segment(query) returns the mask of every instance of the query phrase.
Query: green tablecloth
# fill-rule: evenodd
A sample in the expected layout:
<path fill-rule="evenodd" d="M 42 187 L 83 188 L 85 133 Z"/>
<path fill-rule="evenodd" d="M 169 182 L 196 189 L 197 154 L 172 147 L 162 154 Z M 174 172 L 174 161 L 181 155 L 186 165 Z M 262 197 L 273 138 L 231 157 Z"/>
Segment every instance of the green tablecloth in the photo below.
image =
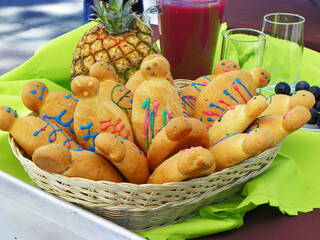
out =
<path fill-rule="evenodd" d="M 285 214 L 296 215 L 300 212 L 308 212 L 320 207 L 320 159 L 320 132 L 312 132 L 301 129 L 288 137 L 275 160 L 265 172 L 246 184 L 240 196 L 227 203 L 203 207 L 197 216 L 183 222 L 149 231 L 137 233 L 149 239 L 189 239 L 203 236 L 240 227 L 244 224 L 243 219 L 244 214 L 259 205 L 266 204 L 277 208 Z M 39 48 L 31 59 L 12 71 L 0 77 L 0 105 L 10 107 L 16 110 L 21 117 L 31 112 L 25 108 L 20 98 L 23 85 L 30 80 L 39 80 L 44 82 L 51 91 L 63 90 L 70 91 L 70 80 L 69 73 L 73 51 L 83 32 L 94 24 L 90 23 L 51 41 Z M 8 143 L 8 134 L 0 131 L 0 169 L 28 183 L 33 184 L 12 152 Z M 307 80 L 312 85 L 320 85 L 320 54 L 305 47 L 301 76 L 301 80 Z M 224 23 L 221 32 L 227 28 Z M 220 41 L 218 49 L 222 46 Z M 219 61 L 217 57 L 215 62 Z"/>

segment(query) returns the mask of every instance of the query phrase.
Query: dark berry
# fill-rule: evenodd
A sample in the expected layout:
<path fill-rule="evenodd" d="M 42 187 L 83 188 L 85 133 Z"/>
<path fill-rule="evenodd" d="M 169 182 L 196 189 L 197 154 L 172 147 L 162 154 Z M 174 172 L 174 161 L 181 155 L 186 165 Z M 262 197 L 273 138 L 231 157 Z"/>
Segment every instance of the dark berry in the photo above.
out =
<path fill-rule="evenodd" d="M 320 118 L 319 116 L 316 122 L 316 124 L 320 129 Z"/>
<path fill-rule="evenodd" d="M 312 93 L 314 96 L 316 100 L 320 98 L 320 88 L 317 86 L 311 86 L 308 91 Z"/>
<path fill-rule="evenodd" d="M 308 82 L 304 81 L 300 81 L 296 84 L 295 89 L 295 91 L 304 90 L 308 90 L 310 88 L 310 84 Z"/>
<path fill-rule="evenodd" d="M 316 109 L 312 108 L 310 111 L 311 115 L 311 118 L 308 123 L 311 124 L 315 124 L 318 118 L 319 113 L 318 112 Z"/>
<path fill-rule="evenodd" d="M 315 109 L 319 112 L 320 112 L 320 99 L 318 99 L 314 106 Z"/>
<path fill-rule="evenodd" d="M 290 95 L 291 89 L 288 83 L 284 82 L 279 82 L 275 87 L 275 93 L 277 94 L 281 94 Z"/>

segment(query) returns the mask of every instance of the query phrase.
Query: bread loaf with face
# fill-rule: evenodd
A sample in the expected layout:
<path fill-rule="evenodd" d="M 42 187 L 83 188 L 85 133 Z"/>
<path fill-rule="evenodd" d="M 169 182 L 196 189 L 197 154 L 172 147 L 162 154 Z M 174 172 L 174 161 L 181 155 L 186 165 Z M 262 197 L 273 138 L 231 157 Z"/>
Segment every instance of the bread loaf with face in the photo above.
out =
<path fill-rule="evenodd" d="M 133 95 L 129 89 L 117 82 L 117 77 L 116 72 L 112 65 L 106 62 L 97 62 L 90 67 L 89 76 L 93 77 L 99 80 L 100 84 L 99 94 L 115 104 L 122 110 L 127 114 L 129 121 L 131 118 L 131 113 L 132 107 Z"/>
<path fill-rule="evenodd" d="M 39 81 L 31 81 L 24 85 L 21 95 L 22 101 L 27 108 L 32 111 L 38 113 L 39 116 L 53 124 L 58 125 L 64 132 L 68 134 L 74 139 L 76 139 L 74 128 L 74 113 L 78 102 L 78 98 L 74 95 L 66 92 L 58 91 L 50 91 L 45 84 Z"/>
<path fill-rule="evenodd" d="M 134 137 L 132 131 L 131 126 L 126 114 L 115 104 L 99 94 L 100 83 L 96 78 L 80 75 L 73 80 L 71 84 L 72 91 L 80 98 L 76 108 L 74 116 L 74 121 L 75 131 L 79 144 L 88 151 L 95 151 L 95 138 L 99 133 L 108 132 L 128 139 L 133 141 Z"/>
<path fill-rule="evenodd" d="M 146 153 L 150 146 L 152 140 L 157 134 L 172 118 L 176 117 L 183 116 L 182 108 L 179 96 L 175 88 L 166 80 L 166 76 L 169 72 L 170 66 L 168 62 L 162 58 L 154 58 L 142 64 L 140 70 L 142 75 L 145 79 L 137 89 L 134 95 L 133 101 L 132 118 L 131 122 L 135 138 L 141 149 Z"/>
<path fill-rule="evenodd" d="M 69 149 L 75 149 L 79 150 L 82 149 L 74 140 L 57 125 L 51 123 L 45 119 L 37 117 L 31 116 L 19 117 L 16 111 L 8 107 L 0 106 L 0 128 L 1 130 L 9 132 L 21 148 L 31 157 L 34 151 L 41 146 L 55 143 L 66 147 Z"/>

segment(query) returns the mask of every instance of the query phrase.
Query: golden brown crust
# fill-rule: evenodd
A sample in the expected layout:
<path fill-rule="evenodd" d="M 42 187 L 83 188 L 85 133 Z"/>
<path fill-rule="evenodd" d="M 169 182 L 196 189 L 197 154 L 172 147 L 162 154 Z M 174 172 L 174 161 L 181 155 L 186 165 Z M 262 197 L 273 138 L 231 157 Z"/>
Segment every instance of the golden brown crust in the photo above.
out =
<path fill-rule="evenodd" d="M 146 80 L 141 73 L 141 72 L 142 71 L 138 70 L 130 77 L 125 86 L 130 90 L 133 95 L 142 82 Z M 168 61 L 167 60 L 163 55 L 159 54 L 150 54 L 143 59 L 142 64 L 155 58 L 162 58 L 164 59 L 166 63 L 164 64 L 169 65 Z M 169 84 L 173 84 L 173 78 L 171 73 L 170 72 L 170 65 L 167 74 L 165 75 L 165 79 L 171 83 Z"/>
<path fill-rule="evenodd" d="M 49 91 L 46 85 L 39 81 L 31 81 L 24 85 L 21 95 L 22 100 L 25 106 L 29 109 L 37 113 L 51 123 L 56 124 L 74 139 L 76 139 L 74 132 L 74 125 L 73 120 L 75 109 L 77 105 L 78 98 L 72 94 L 65 92 L 53 91 Z"/>
<path fill-rule="evenodd" d="M 260 67 L 256 67 L 251 70 L 250 71 L 250 72 L 252 75 L 256 85 L 256 88 L 262 88 L 266 86 L 270 83 L 271 79 L 271 74 L 266 70 Z"/>
<path fill-rule="evenodd" d="M 64 175 L 71 177 L 80 177 L 97 181 L 123 182 L 124 181 L 122 177 L 116 169 L 107 160 L 92 152 L 88 151 L 71 151 L 73 161 L 71 166 L 68 170 L 64 172 Z"/>
<path fill-rule="evenodd" d="M 209 127 L 211 123 L 219 117 L 227 108 L 236 104 L 240 104 L 245 103 L 254 96 L 256 95 L 256 88 L 255 83 L 251 74 L 247 72 L 239 70 L 235 70 L 230 72 L 222 74 L 218 76 L 211 82 L 205 87 L 199 95 L 195 105 L 195 111 L 193 117 L 201 119 L 203 123 Z"/>
<path fill-rule="evenodd" d="M 209 83 L 213 81 L 216 76 L 217 75 L 206 75 L 200 77 L 193 81 L 190 85 L 185 88 L 179 93 L 186 116 L 192 116 L 194 111 L 195 105 L 195 103 L 199 95 L 203 88 L 205 88 Z"/>
<path fill-rule="evenodd" d="M 297 130 L 306 124 L 310 120 L 311 116 L 310 111 L 306 108 L 302 106 L 296 106 L 288 112 L 285 116 L 275 115 L 270 115 L 261 117 L 256 120 L 249 126 L 248 131 L 254 130 L 258 128 L 264 128 L 268 129 L 273 132 L 274 136 L 274 140 L 273 147 L 284 139 L 291 133 Z"/>
<path fill-rule="evenodd" d="M 220 140 L 213 144 L 209 149 L 213 155 L 215 159 L 216 163 L 216 170 L 218 171 L 223 169 L 229 167 L 233 166 L 246 159 L 252 156 L 256 155 L 272 146 L 274 139 L 272 132 L 267 129 L 260 128 L 255 131 L 250 132 L 250 134 L 246 133 L 243 133 L 231 135 Z"/>
<path fill-rule="evenodd" d="M 276 115 L 283 116 L 291 109 L 297 106 L 303 106 L 310 110 L 314 105 L 315 103 L 315 99 L 313 94 L 308 91 L 304 90 L 300 90 L 291 96 L 283 94 L 276 94 L 271 96 L 267 99 L 268 105 L 269 103 L 268 108 L 259 116 Z"/>
<path fill-rule="evenodd" d="M 247 127 L 266 109 L 268 105 L 265 97 L 261 96 L 255 96 L 249 100 L 247 104 L 238 104 L 234 106 L 227 109 L 220 117 L 220 118 L 213 122 L 208 131 L 208 133 L 210 140 L 210 145 L 219 140 L 235 133 L 241 133 L 246 130 Z"/>
<path fill-rule="evenodd" d="M 176 117 L 169 122 L 153 139 L 147 154 L 147 157 L 150 169 L 153 170 L 169 157 L 175 154 L 181 150 L 186 149 L 192 147 L 201 146 L 205 148 L 208 147 L 209 142 L 209 138 L 205 126 L 197 119 L 192 118 Z"/>
<path fill-rule="evenodd" d="M 225 73 L 230 72 L 236 70 L 241 70 L 239 65 L 235 62 L 231 60 L 223 59 L 214 65 L 213 72 L 215 76 Z"/>
<path fill-rule="evenodd" d="M 103 82 L 107 80 L 115 81 L 115 82 L 117 81 L 117 77 L 116 72 L 113 66 L 108 63 L 104 61 L 100 61 L 98 62 L 97 62 L 91 66 L 89 72 L 89 76 L 96 78 L 101 82 Z"/>
<path fill-rule="evenodd" d="M 211 174 L 215 171 L 215 161 L 213 156 L 210 151 L 204 148 L 200 147 L 196 147 L 194 148 L 186 149 L 179 152 L 165 161 L 155 169 L 155 170 L 149 178 L 147 183 L 154 184 L 161 184 L 169 182 L 178 182 L 198 177 L 205 176 Z"/>
<path fill-rule="evenodd" d="M 174 88 L 165 78 L 169 68 L 169 64 L 167 66 L 162 58 L 155 58 L 143 64 L 140 69 L 145 77 L 146 80 L 139 86 L 134 95 L 132 113 L 132 126 L 136 140 L 142 150 L 147 152 L 151 141 L 161 128 L 163 128 L 169 120 L 175 117 L 183 116 L 181 102 L 178 93 Z"/>
<path fill-rule="evenodd" d="M 141 184 L 146 183 L 149 176 L 149 169 L 147 160 L 142 151 L 137 148 L 131 141 L 116 136 L 108 133 L 100 133 L 96 138 L 96 151 L 103 156 L 111 161 L 114 165 L 121 173 L 128 182 L 137 184 Z"/>
<path fill-rule="evenodd" d="M 58 144 L 53 144 L 49 145 L 45 145 L 40 147 L 35 150 L 32 156 L 32 159 L 35 164 L 40 168 L 48 172 L 53 173 L 57 173 L 61 174 L 62 173 L 68 169 L 72 163 L 72 156 L 70 152 L 70 150 L 65 147 Z"/>
<path fill-rule="evenodd" d="M 107 132 L 133 140 L 133 135 L 130 123 L 126 115 L 117 105 L 103 97 L 99 93 L 100 82 L 95 78 L 84 76 L 76 77 L 72 82 L 72 89 L 79 98 L 79 101 L 74 116 L 74 121 L 75 131 L 79 144 L 90 151 L 94 151 L 94 140 L 97 134 L 103 132 Z"/>
<path fill-rule="evenodd" d="M 81 147 L 59 128 L 56 126 L 39 118 L 31 116 L 16 118 L 9 132 L 22 149 L 31 157 L 35 150 L 41 146 L 54 143 L 65 146 L 70 149 L 81 149 Z"/>
<path fill-rule="evenodd" d="M 130 90 L 121 84 L 117 82 L 117 78 L 115 69 L 109 63 L 103 62 L 97 62 L 90 68 L 89 75 L 98 79 L 100 83 L 100 88 L 99 92 L 101 96 L 105 97 L 111 101 L 115 104 L 126 113 L 129 119 L 131 119 L 132 102 L 133 96 Z"/>

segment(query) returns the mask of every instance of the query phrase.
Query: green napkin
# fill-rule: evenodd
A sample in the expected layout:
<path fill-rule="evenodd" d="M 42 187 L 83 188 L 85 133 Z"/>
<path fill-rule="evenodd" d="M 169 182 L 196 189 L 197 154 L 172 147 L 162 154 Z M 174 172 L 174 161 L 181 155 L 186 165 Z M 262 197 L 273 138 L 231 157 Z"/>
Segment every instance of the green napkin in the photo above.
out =
<path fill-rule="evenodd" d="M 241 195 L 229 202 L 200 208 L 198 215 L 188 220 L 179 223 L 149 231 L 139 232 L 138 234 L 151 240 L 170 239 L 190 239 L 241 227 L 245 213 L 262 204 L 278 207 L 281 212 L 291 215 L 296 215 L 300 212 L 308 212 L 320 207 L 320 162 L 317 158 L 320 154 L 320 133 L 303 130 L 299 130 L 288 137 L 271 166 L 263 173 L 245 185 Z M 49 42 L 37 50 L 32 58 L 14 70 L 0 77 L 0 105 L 12 107 L 22 116 L 27 115 L 30 111 L 24 107 L 20 98 L 21 91 L 25 83 L 31 80 L 43 81 L 51 91 L 70 91 L 70 78 L 69 74 L 73 52 L 78 41 L 86 30 L 92 27 L 95 23 L 90 23 Z M 8 143 L 8 133 L 0 131 L 0 169 L 28 183 L 33 184 L 12 152 Z M 319 85 L 320 68 L 317 64 L 320 60 L 320 54 L 305 47 L 301 75 L 301 79 L 309 81 L 313 85 Z M 221 39 L 222 33 L 227 27 L 223 23 L 217 48 L 219 53 L 221 46 Z M 219 56 L 215 56 L 215 62 L 220 61 Z"/>

